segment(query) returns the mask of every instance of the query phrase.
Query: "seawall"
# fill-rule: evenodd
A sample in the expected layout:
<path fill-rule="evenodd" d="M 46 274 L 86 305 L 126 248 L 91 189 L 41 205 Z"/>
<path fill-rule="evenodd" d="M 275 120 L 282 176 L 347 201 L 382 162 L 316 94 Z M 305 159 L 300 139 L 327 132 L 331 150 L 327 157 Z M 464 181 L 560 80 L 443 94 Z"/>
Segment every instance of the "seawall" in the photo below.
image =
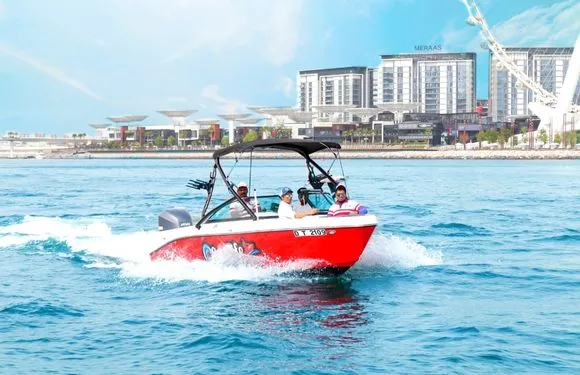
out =
<path fill-rule="evenodd" d="M 580 150 L 574 149 L 564 149 L 514 150 L 383 150 L 341 150 L 340 155 L 344 159 L 498 159 L 521 160 L 545 160 L 580 159 Z M 214 151 L 95 151 L 77 152 L 61 150 L 61 151 L 43 154 L 45 159 L 72 159 L 85 158 L 98 159 L 211 159 Z M 277 159 L 300 158 L 300 156 L 292 152 L 256 151 L 252 154 L 255 159 Z M 331 153 L 322 151 L 316 154 L 317 158 L 333 158 Z M 14 153 L 16 158 L 31 157 L 23 154 Z M 249 153 L 238 156 L 243 159 L 250 157 Z M 10 156 L 0 152 L 0 158 L 6 158 Z M 229 159 L 236 156 L 228 155 Z"/>

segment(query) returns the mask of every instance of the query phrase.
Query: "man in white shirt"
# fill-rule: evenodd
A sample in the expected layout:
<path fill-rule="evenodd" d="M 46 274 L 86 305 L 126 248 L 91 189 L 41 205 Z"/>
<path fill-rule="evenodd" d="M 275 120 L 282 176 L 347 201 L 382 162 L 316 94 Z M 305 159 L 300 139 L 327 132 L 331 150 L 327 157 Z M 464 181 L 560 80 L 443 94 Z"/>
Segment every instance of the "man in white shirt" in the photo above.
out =
<path fill-rule="evenodd" d="M 236 200 L 230 204 L 230 215 L 234 218 L 245 218 L 250 217 L 250 214 L 247 212 L 239 201 Z M 255 210 L 254 204 L 254 200 L 248 197 L 248 188 L 246 182 L 240 182 L 237 187 L 237 193 L 248 205 L 252 210 Z M 258 203 L 258 205 L 258 211 L 260 208 Z"/>
<path fill-rule="evenodd" d="M 303 211 L 303 212 L 298 213 L 294 211 L 291 204 L 292 202 L 293 191 L 287 187 L 283 187 L 280 193 L 281 201 L 278 208 L 278 214 L 279 218 L 285 218 L 289 219 L 298 218 L 296 219 L 302 218 L 306 216 L 314 215 L 319 212 L 316 208 Z"/>

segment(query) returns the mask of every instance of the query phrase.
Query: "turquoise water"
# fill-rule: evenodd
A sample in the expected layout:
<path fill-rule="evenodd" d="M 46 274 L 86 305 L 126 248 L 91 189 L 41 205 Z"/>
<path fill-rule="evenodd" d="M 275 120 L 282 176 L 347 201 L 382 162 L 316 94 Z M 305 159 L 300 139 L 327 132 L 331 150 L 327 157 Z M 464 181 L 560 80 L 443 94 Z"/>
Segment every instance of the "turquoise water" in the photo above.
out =
<path fill-rule="evenodd" d="M 380 224 L 358 264 L 341 278 L 308 278 L 288 272 L 300 268 L 300 262 L 284 267 L 262 268 L 225 256 L 208 263 L 152 263 L 147 260 L 159 213 L 168 206 L 185 206 L 197 213 L 203 204 L 203 195 L 184 186 L 188 178 L 207 178 L 212 162 L 175 160 L 0 160 L 0 373 L 281 373 L 304 374 L 351 373 L 580 373 L 580 161 L 343 160 L 351 194 L 378 216 Z M 304 183 L 303 166 L 294 161 L 271 160 L 255 164 L 253 183 L 264 194 L 285 185 L 297 188 Z M 249 180 L 237 167 L 232 174 L 238 180 Z"/>

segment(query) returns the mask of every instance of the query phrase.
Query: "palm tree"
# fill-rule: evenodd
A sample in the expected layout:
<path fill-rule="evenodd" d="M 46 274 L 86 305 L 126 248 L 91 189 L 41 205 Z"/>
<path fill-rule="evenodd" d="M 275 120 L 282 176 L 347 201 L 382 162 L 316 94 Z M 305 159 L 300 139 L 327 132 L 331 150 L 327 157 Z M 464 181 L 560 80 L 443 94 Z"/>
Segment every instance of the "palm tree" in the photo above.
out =
<path fill-rule="evenodd" d="M 537 139 L 541 141 L 543 144 L 547 144 L 548 138 L 548 136 L 546 131 L 543 127 L 539 132 Z"/>
<path fill-rule="evenodd" d="M 561 142 L 562 144 L 562 138 L 559 132 L 557 132 L 554 137 L 554 143 L 560 144 Z"/>
<path fill-rule="evenodd" d="M 570 131 L 568 134 L 567 132 L 568 142 L 572 148 L 574 148 L 576 144 L 577 140 L 577 132 L 575 131 Z"/>
<path fill-rule="evenodd" d="M 374 138 L 375 131 L 373 129 L 369 128 L 368 129 L 364 129 L 364 136 L 367 138 L 371 138 L 371 143 L 373 142 Z"/>
<path fill-rule="evenodd" d="M 526 142 L 529 143 L 529 139 L 526 139 L 527 136 L 528 138 L 528 128 L 526 127 L 522 127 L 521 129 L 520 127 L 520 132 L 522 135 L 522 143 Z"/>
<path fill-rule="evenodd" d="M 343 132 L 343 133 L 346 137 L 350 137 L 350 142 L 353 143 L 354 141 L 353 139 L 355 135 L 355 131 L 354 129 L 350 129 Z"/>
<path fill-rule="evenodd" d="M 485 132 L 481 130 L 477 133 L 476 138 L 479 144 L 479 148 L 480 150 L 482 146 L 481 144 L 485 139 Z"/>
<path fill-rule="evenodd" d="M 161 148 L 164 146 L 164 141 L 161 135 L 158 135 L 154 140 L 153 142 L 156 147 L 160 149 Z"/>

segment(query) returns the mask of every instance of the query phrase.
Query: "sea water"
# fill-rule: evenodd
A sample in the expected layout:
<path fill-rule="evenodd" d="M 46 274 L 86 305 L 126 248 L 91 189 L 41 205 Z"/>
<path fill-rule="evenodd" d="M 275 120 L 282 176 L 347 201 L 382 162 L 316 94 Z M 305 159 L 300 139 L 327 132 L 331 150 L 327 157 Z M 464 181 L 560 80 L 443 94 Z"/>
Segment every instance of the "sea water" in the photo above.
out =
<path fill-rule="evenodd" d="M 0 374 L 61 373 L 290 373 L 294 374 L 375 373 L 580 373 L 580 161 L 346 160 L 333 166 L 333 172 L 346 175 L 350 194 L 378 217 L 379 225 L 358 264 L 339 278 L 306 277 L 295 272 L 305 265 L 298 262 L 267 268 L 225 250 L 209 262 L 150 262 L 148 255 L 155 243 L 158 214 L 167 207 L 180 206 L 199 214 L 205 193 L 185 188 L 188 178 L 207 179 L 213 163 L 207 160 L 0 160 Z M 272 194 L 285 185 L 295 190 L 305 183 L 304 164 L 298 161 L 268 160 L 253 163 L 251 180 L 248 161 L 226 161 L 225 169 L 235 181 L 246 181 L 261 194 Z M 216 190 L 218 198 L 226 194 Z"/>

